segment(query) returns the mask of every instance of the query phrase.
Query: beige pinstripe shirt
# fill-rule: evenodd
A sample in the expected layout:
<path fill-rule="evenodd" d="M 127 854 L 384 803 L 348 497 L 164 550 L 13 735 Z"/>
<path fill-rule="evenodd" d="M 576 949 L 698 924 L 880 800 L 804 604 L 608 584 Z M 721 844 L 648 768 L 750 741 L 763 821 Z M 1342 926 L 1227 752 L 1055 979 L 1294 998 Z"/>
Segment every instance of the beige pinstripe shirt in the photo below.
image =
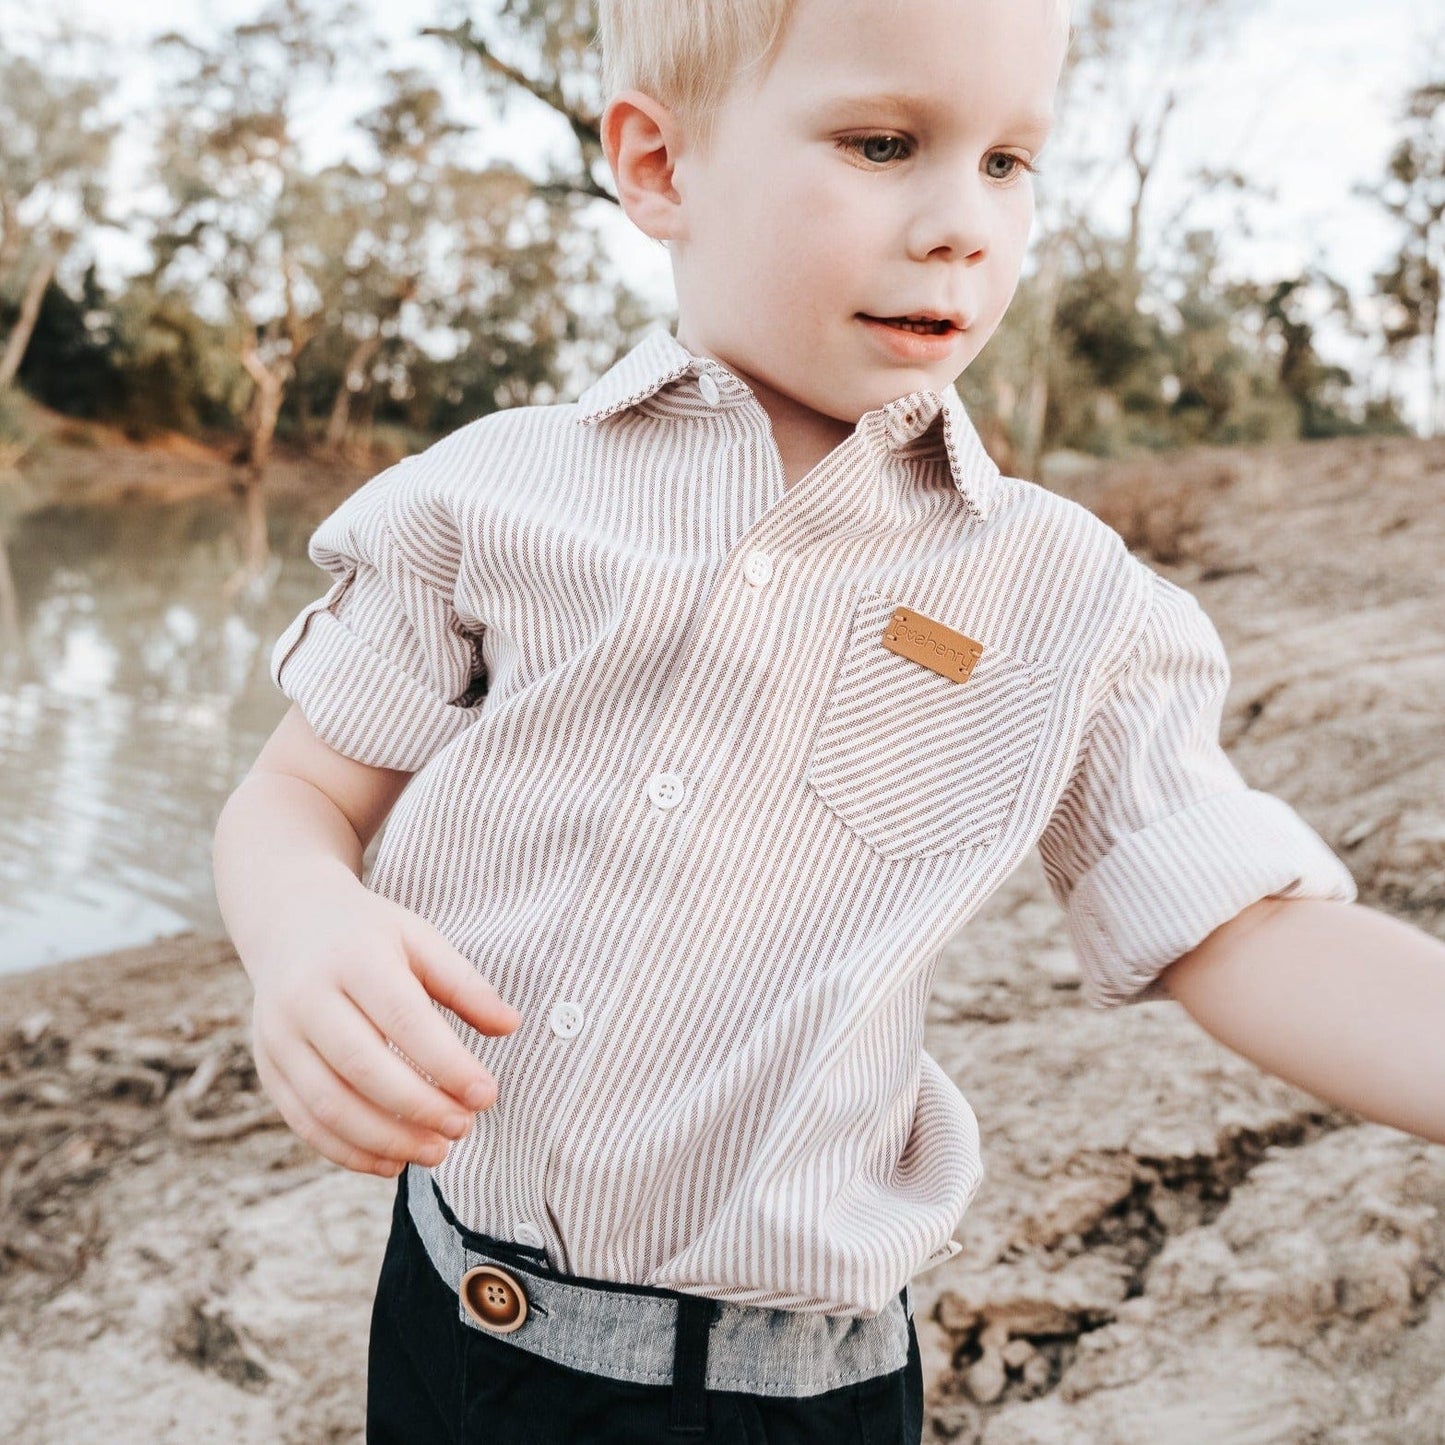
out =
<path fill-rule="evenodd" d="M 984 1174 L 976 1117 L 921 1044 L 939 950 L 1035 845 L 1066 918 L 1087 999 L 1101 1008 L 1164 996 L 1156 975 L 1221 923 L 1265 895 L 1354 899 L 1352 875 L 1282 799 L 1248 788 L 1217 742 L 1229 671 L 1217 631 L 1191 595 L 1147 568 L 1087 509 L 998 472 L 955 393 L 915 392 L 870 413 L 808 476 L 786 490 L 768 419 L 743 382 L 656 328 L 573 404 L 517 408 L 482 418 L 371 480 L 316 528 L 308 552 L 335 579 L 275 643 L 271 676 L 328 744 L 363 763 L 415 771 L 380 840 L 369 886 L 430 919 L 525 1016 L 514 1035 L 492 1039 L 445 1015 L 499 1081 L 500 1098 L 435 1173 L 458 1217 L 486 1233 L 546 1246 L 552 1264 L 575 1273 L 787 1309 L 872 1315 L 915 1273 L 941 1260 Z M 964 682 L 882 645 L 899 606 L 926 639 L 936 623 L 983 646 Z"/>

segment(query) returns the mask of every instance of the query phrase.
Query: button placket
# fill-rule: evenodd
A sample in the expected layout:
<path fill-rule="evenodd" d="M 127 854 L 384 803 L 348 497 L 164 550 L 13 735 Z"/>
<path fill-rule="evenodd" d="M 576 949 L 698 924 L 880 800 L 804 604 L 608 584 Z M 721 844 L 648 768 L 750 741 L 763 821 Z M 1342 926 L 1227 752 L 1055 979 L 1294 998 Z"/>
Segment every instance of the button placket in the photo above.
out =
<path fill-rule="evenodd" d="M 705 798 L 706 774 L 682 776 L 665 770 L 667 764 L 687 755 L 690 730 L 697 726 L 698 708 L 708 700 L 698 679 L 707 677 L 715 687 L 716 639 L 725 633 L 730 611 L 739 605 L 736 586 L 714 585 L 702 592 L 672 673 L 675 680 L 660 699 L 653 719 L 652 734 L 639 774 L 646 780 L 631 783 L 644 794 L 632 807 L 618 808 L 602 843 L 629 861 L 599 872 L 575 902 L 578 919 L 612 915 L 627 889 L 644 876 L 651 899 L 645 907 L 637 936 L 646 937 L 651 919 L 665 907 L 666 884 L 686 862 L 685 849 L 651 853 L 648 839 L 637 849 L 639 815 L 657 824 L 658 835 L 670 831 L 651 809 L 667 810 Z M 832 472 L 817 469 L 805 487 L 783 488 L 780 460 L 756 509 L 720 560 L 734 567 L 757 548 L 753 543 L 790 531 L 824 492 L 824 478 Z M 601 978 L 590 960 L 558 971 L 557 991 L 578 987 L 603 1006 L 616 975 L 631 961 L 625 957 Z M 725 377 L 729 406 L 735 415 L 771 440 L 771 423 L 756 397 L 744 395 L 736 378 Z M 565 1153 L 567 1110 L 588 1085 L 587 1072 L 578 1068 L 556 1102 L 556 1151 Z M 520 1070 L 548 1047 L 543 1030 L 535 1033 L 513 1063 Z M 540 1184 L 544 1200 L 557 1179 L 558 1168 L 550 1163 Z M 630 860 L 635 853 L 648 858 L 645 876 Z M 579 960 L 585 956 L 585 940 L 574 940 Z M 854 452 L 846 452 L 835 465 L 845 468 Z M 858 455 L 869 444 L 860 437 L 855 448 Z M 677 790 L 662 783 L 665 778 L 673 778 Z M 772 442 L 772 460 L 777 461 L 776 441 Z"/>

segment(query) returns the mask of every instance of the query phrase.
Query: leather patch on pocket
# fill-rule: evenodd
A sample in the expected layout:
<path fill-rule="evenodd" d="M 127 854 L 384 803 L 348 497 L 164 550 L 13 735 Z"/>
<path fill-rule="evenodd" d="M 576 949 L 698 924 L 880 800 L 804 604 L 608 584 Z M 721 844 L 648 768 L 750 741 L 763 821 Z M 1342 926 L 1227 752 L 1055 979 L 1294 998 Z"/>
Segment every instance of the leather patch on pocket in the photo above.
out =
<path fill-rule="evenodd" d="M 983 652 L 983 644 L 941 623 L 911 609 L 900 607 L 895 609 L 882 635 L 883 646 L 894 653 L 925 666 L 956 683 L 966 681 Z"/>

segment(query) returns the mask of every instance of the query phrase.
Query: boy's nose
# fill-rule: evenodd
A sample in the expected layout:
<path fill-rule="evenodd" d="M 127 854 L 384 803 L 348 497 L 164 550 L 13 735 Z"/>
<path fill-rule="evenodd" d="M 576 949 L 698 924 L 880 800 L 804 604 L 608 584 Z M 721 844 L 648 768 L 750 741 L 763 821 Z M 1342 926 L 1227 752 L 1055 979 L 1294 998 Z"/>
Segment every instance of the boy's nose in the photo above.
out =
<path fill-rule="evenodd" d="M 917 207 L 908 231 L 907 243 L 910 256 L 921 261 L 940 255 L 960 260 L 983 256 L 988 246 L 987 208 L 968 181 L 953 181 L 933 188 Z"/>
<path fill-rule="evenodd" d="M 935 213 L 916 222 L 910 234 L 908 248 L 913 259 L 926 260 L 938 257 L 961 260 L 982 259 L 988 250 L 983 228 L 966 217 L 955 218 Z"/>

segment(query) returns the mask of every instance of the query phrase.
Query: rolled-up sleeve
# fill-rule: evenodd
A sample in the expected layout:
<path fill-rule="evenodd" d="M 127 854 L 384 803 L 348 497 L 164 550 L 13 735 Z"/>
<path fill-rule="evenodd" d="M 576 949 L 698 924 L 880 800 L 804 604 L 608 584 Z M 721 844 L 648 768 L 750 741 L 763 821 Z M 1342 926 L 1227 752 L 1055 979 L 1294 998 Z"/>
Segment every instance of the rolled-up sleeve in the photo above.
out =
<path fill-rule="evenodd" d="M 1231 673 L 1219 632 L 1192 594 L 1151 571 L 1151 601 L 1140 636 L 1090 722 L 1075 770 L 1040 840 L 1040 857 L 1052 893 L 1063 909 L 1086 1000 L 1098 1009 L 1168 998 L 1158 974 L 1250 904 L 1267 897 L 1356 900 L 1356 885 L 1346 866 L 1292 807 L 1278 797 L 1249 787 L 1222 749 L 1218 735 Z"/>
<path fill-rule="evenodd" d="M 317 735 L 335 750 L 367 765 L 414 772 L 477 718 L 476 684 L 483 676 L 479 625 L 465 626 L 455 606 L 456 581 L 461 560 L 461 536 L 424 456 L 404 461 L 371 479 L 320 523 L 308 541 L 308 556 L 334 578 L 328 590 L 301 610 L 280 635 L 269 659 L 272 680 L 300 709 Z"/>

